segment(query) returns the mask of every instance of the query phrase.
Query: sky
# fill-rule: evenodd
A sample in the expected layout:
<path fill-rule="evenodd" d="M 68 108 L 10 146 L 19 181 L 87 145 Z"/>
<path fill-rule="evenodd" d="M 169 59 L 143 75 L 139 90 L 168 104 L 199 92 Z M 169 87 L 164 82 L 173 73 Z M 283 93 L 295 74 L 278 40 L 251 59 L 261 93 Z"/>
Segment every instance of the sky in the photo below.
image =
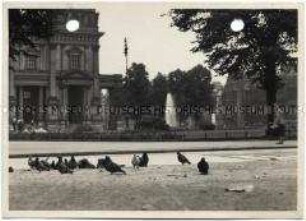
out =
<path fill-rule="evenodd" d="M 105 3 L 100 5 L 97 9 L 99 16 L 99 31 L 106 33 L 100 38 L 100 74 L 125 74 L 124 39 L 127 38 L 129 50 L 129 65 L 134 62 L 139 63 L 144 63 L 149 74 L 149 78 L 153 79 L 159 71 L 165 75 L 179 68 L 182 70 L 188 70 L 198 64 L 204 64 L 205 56 L 201 53 L 193 53 L 189 50 L 193 47 L 192 41 L 196 39 L 193 33 L 179 32 L 176 27 L 170 27 L 171 19 L 167 16 L 160 16 L 168 11 L 169 5 L 157 3 L 119 3 Z M 225 77 L 213 77 L 213 81 L 219 81 L 224 84 Z"/>

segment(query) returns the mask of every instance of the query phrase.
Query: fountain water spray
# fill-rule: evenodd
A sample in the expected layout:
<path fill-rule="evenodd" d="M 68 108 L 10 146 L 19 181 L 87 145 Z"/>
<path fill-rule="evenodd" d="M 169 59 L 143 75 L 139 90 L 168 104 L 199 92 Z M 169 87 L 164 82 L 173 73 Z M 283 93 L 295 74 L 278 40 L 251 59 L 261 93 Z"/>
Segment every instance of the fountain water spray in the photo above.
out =
<path fill-rule="evenodd" d="M 176 109 L 175 103 L 173 97 L 171 93 L 168 93 L 166 99 L 166 105 L 165 120 L 167 124 L 171 128 L 177 128 L 178 126 L 177 118 Z"/>

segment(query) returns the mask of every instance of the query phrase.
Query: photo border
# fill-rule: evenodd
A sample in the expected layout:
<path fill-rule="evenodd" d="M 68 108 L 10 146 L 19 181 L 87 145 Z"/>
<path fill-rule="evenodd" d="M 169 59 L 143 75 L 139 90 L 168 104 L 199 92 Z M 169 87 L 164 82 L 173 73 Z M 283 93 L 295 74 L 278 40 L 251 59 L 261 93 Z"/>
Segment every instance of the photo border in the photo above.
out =
<path fill-rule="evenodd" d="M 248 1 L 244 2 L 232 1 L 208 1 L 204 2 L 194 1 L 190 2 L 178 1 L 145 1 L 147 2 L 136 1 L 125 2 L 119 1 L 66 1 L 31 1 L 25 2 L 17 1 L 3 2 L 3 13 L 2 58 L 1 93 L 1 120 L 2 126 L 1 130 L 2 164 L 2 213 L 5 218 L 20 217 L 69 218 L 92 218 L 115 219 L 124 218 L 141 219 L 157 218 L 161 219 L 168 218 L 182 219 L 221 218 L 303 218 L 304 194 L 304 162 L 305 150 L 304 152 L 305 142 L 304 138 L 305 130 L 305 125 L 300 122 L 305 122 L 305 105 L 304 101 L 305 75 L 304 70 L 305 66 L 304 45 L 304 40 L 305 36 L 304 31 L 305 24 L 304 23 L 304 4 L 296 1 L 281 2 L 277 1 L 254 2 Z M 8 129 L 8 117 L 9 109 L 8 100 L 9 96 L 8 89 L 8 32 L 8 9 L 13 8 L 51 8 L 65 9 L 63 8 L 76 9 L 95 8 L 99 5 L 104 4 L 153 4 L 164 4 L 181 8 L 200 7 L 204 7 L 208 9 L 297 9 L 298 11 L 298 105 L 299 109 L 298 114 L 298 156 L 297 179 L 298 183 L 297 192 L 297 211 L 223 211 L 219 210 L 213 211 L 136 211 L 79 211 L 75 210 L 65 211 L 9 211 L 8 172 L 6 168 L 8 168 L 9 152 Z"/>

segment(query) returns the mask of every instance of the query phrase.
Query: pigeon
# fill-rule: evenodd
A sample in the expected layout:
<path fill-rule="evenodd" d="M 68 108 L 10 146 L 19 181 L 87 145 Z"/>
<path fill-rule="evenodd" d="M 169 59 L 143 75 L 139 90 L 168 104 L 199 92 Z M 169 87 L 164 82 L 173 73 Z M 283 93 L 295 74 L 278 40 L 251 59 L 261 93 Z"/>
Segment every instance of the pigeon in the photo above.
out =
<path fill-rule="evenodd" d="M 141 163 L 141 159 L 140 156 L 139 156 L 135 154 L 134 154 L 132 158 L 131 163 L 133 165 L 134 169 L 139 169 L 140 163 Z"/>
<path fill-rule="evenodd" d="M 110 157 L 106 156 L 105 159 L 101 159 L 101 162 L 103 166 L 106 170 L 112 174 L 118 172 L 120 172 L 126 175 L 126 172 L 123 170 L 122 170 L 121 166 L 117 164 L 110 159 Z"/>
<path fill-rule="evenodd" d="M 40 161 L 38 157 L 36 157 L 35 160 L 36 170 L 40 171 L 38 172 L 45 171 L 49 171 L 50 169 L 48 167 L 44 166 L 44 164 Z"/>
<path fill-rule="evenodd" d="M 67 159 L 65 157 L 64 161 L 65 167 L 66 165 L 69 169 L 69 163 Z"/>
<path fill-rule="evenodd" d="M 55 170 L 56 169 L 56 165 L 54 160 L 52 160 L 50 167 L 51 169 Z"/>
<path fill-rule="evenodd" d="M 182 165 L 186 164 L 184 163 L 191 164 L 190 161 L 185 157 L 187 156 L 185 156 L 179 152 L 177 152 L 177 158 L 180 163 L 182 163 Z"/>
<path fill-rule="evenodd" d="M 33 160 L 31 156 L 28 158 L 28 164 L 31 169 L 36 169 L 36 162 L 34 161 Z"/>
<path fill-rule="evenodd" d="M 70 170 L 68 166 L 65 166 L 67 165 L 63 162 L 59 163 L 57 168 L 60 173 L 63 174 L 69 173 L 72 174 L 73 172 L 74 171 Z"/>
<path fill-rule="evenodd" d="M 147 167 L 148 165 L 149 160 L 148 155 L 146 152 L 145 153 L 144 152 L 140 158 L 140 160 L 139 167 Z"/>
<path fill-rule="evenodd" d="M 198 168 L 199 172 L 203 175 L 207 175 L 208 174 L 209 166 L 208 161 L 207 163 L 204 157 L 202 157 L 197 166 L 198 166 Z"/>
<path fill-rule="evenodd" d="M 62 156 L 60 156 L 56 158 L 58 158 L 57 164 L 56 162 L 55 167 L 55 169 L 58 169 L 60 164 L 62 164 L 63 163 Z"/>
<path fill-rule="evenodd" d="M 10 166 L 8 169 L 9 174 L 10 173 L 13 173 L 14 171 L 13 167 Z"/>
<path fill-rule="evenodd" d="M 51 166 L 48 162 L 49 157 L 48 156 L 45 160 L 41 160 L 41 162 L 44 166 L 50 170 L 51 168 Z"/>
<path fill-rule="evenodd" d="M 69 162 L 69 168 L 72 169 L 76 169 L 78 167 L 78 163 L 76 161 L 74 156 L 71 156 L 71 158 Z"/>
<path fill-rule="evenodd" d="M 96 168 L 99 169 L 99 168 L 102 169 L 104 168 L 103 164 L 103 160 L 105 159 L 100 159 L 102 158 L 98 159 L 98 162 Z"/>
<path fill-rule="evenodd" d="M 78 166 L 79 164 L 79 168 L 82 169 L 95 169 L 95 166 L 88 161 L 88 159 L 84 158 L 80 160 Z"/>

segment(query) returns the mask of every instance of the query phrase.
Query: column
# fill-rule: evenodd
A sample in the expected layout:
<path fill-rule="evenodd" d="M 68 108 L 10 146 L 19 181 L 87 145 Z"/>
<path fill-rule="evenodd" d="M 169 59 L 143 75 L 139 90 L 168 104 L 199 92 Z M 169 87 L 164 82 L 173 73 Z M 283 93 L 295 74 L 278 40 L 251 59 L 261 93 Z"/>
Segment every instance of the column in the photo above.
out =
<path fill-rule="evenodd" d="M 83 103 L 84 115 L 84 121 L 88 121 L 90 117 L 89 114 L 90 111 L 89 106 L 88 93 L 89 95 L 89 89 L 86 85 L 86 87 L 84 87 L 84 99 Z"/>
<path fill-rule="evenodd" d="M 9 74 L 9 95 L 10 97 L 15 98 L 16 94 L 15 87 L 15 80 L 14 76 L 15 78 L 15 73 L 14 71 L 10 71 Z"/>
<path fill-rule="evenodd" d="M 38 115 L 38 119 L 39 123 L 41 121 L 43 121 L 43 104 L 44 106 L 43 101 L 43 89 L 44 89 L 41 85 L 39 88 L 39 99 L 38 112 L 39 110 Z"/>
<path fill-rule="evenodd" d="M 57 126 L 57 122 L 59 115 L 58 117 L 59 112 L 58 107 L 59 109 L 58 102 L 58 98 L 57 94 L 58 94 L 56 82 L 56 75 L 58 70 L 59 72 L 60 68 L 60 46 L 59 44 L 50 46 L 50 83 L 49 87 L 48 108 L 48 125 L 49 123 L 48 128 L 51 130 L 55 130 Z"/>
<path fill-rule="evenodd" d="M 94 72 L 93 63 L 93 58 L 94 60 L 93 54 L 93 50 L 92 46 L 89 46 L 87 50 L 88 52 L 86 53 L 88 53 L 87 57 L 87 61 L 84 62 L 87 63 L 88 68 L 87 70 L 92 73 Z"/>
<path fill-rule="evenodd" d="M 56 47 L 55 48 L 51 50 L 51 64 L 50 81 L 50 96 L 52 97 L 56 97 L 56 77 L 56 71 L 60 70 L 61 66 L 61 60 L 60 62 L 61 56 L 61 50 L 60 45 L 56 45 Z"/>
<path fill-rule="evenodd" d="M 23 87 L 20 86 L 19 89 L 19 119 L 23 120 Z"/>
<path fill-rule="evenodd" d="M 99 81 L 96 77 L 99 73 L 99 46 L 95 46 L 94 45 L 92 54 L 93 58 L 93 76 L 94 80 L 93 84 L 94 96 L 95 98 L 100 97 L 99 85 Z"/>
<path fill-rule="evenodd" d="M 18 101 L 17 103 L 16 96 L 16 91 L 14 77 L 15 73 L 13 71 L 9 71 L 9 120 L 10 118 L 9 123 L 11 128 L 13 121 L 14 120 L 16 119 L 16 108 Z"/>

